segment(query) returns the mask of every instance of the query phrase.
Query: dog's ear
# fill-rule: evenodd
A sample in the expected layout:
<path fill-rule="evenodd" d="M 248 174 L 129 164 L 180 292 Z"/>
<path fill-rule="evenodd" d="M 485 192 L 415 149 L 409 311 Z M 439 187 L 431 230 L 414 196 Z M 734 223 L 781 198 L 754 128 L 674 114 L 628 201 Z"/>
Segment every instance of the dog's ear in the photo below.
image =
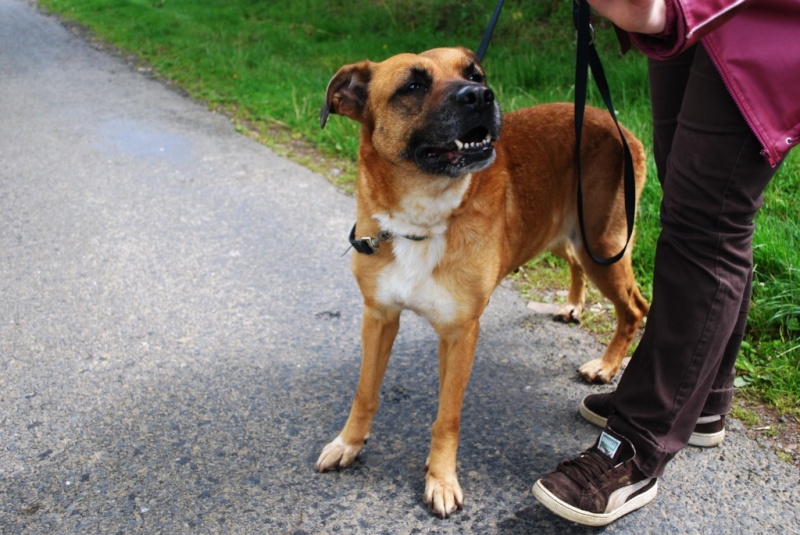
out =
<path fill-rule="evenodd" d="M 373 62 L 366 60 L 355 64 L 343 66 L 334 76 L 329 83 L 326 92 L 326 100 L 320 112 L 320 125 L 323 129 L 330 113 L 343 115 L 357 121 L 362 122 L 368 94 L 368 86 L 371 76 Z"/>

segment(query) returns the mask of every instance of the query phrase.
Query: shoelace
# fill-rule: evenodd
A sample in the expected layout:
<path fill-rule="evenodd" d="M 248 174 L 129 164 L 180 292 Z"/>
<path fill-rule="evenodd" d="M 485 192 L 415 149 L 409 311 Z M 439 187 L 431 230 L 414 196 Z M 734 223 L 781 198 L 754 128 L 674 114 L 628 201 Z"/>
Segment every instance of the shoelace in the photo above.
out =
<path fill-rule="evenodd" d="M 596 486 L 596 481 L 615 467 L 613 461 L 593 448 L 584 452 L 574 459 L 564 461 L 558 465 L 557 470 L 563 473 L 580 485 L 585 488 L 589 486 Z"/>

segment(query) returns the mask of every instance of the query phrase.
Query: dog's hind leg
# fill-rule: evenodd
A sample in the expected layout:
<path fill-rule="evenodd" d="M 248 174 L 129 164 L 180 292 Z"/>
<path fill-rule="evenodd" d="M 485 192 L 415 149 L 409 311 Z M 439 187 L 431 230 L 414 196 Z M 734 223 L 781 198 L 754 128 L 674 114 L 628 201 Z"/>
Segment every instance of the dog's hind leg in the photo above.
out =
<path fill-rule="evenodd" d="M 648 304 L 641 294 L 634 278 L 631 263 L 630 252 L 616 263 L 608 266 L 602 266 L 595 263 L 585 255 L 583 266 L 589 278 L 597 287 L 613 304 L 616 312 L 616 330 L 602 358 L 590 360 L 579 367 L 579 374 L 588 382 L 608 383 L 619 370 L 621 364 L 649 308 Z"/>
<path fill-rule="evenodd" d="M 430 452 L 426 466 L 426 481 L 424 499 L 434 513 L 443 518 L 463 507 L 463 494 L 457 478 L 456 469 L 456 457 L 459 440 L 461 409 L 464 395 L 470 377 L 479 331 L 479 323 L 478 318 L 456 326 L 436 327 L 440 336 L 439 351 L 439 405 L 437 417 L 432 427 Z"/>
<path fill-rule="evenodd" d="M 365 306 L 362 324 L 362 362 L 358 386 L 347 422 L 338 436 L 325 447 L 315 465 L 317 470 L 324 471 L 351 465 L 365 444 L 374 416 L 378 409 L 380 388 L 386 369 L 394 340 L 399 328 L 400 311 L 393 309 L 381 309 Z"/>
<path fill-rule="evenodd" d="M 554 319 L 568 323 L 579 323 L 581 315 L 585 305 L 585 288 L 586 276 L 578 258 L 574 253 L 574 249 L 570 243 L 566 242 L 562 243 L 551 248 L 551 252 L 557 256 L 568 262 L 571 280 L 567 300 L 555 315 Z"/>

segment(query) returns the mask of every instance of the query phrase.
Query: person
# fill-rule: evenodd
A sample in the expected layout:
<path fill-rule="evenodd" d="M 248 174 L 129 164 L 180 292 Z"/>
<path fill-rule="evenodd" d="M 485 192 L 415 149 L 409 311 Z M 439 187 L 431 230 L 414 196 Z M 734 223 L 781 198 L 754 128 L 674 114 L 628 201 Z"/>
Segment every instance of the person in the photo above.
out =
<path fill-rule="evenodd" d="M 800 1 L 774 0 L 588 0 L 591 6 L 621 29 L 623 47 L 627 38 L 647 56 L 654 135 L 654 157 L 663 192 L 661 215 L 662 230 L 656 248 L 652 304 L 643 336 L 614 393 L 589 395 L 581 403 L 581 415 L 604 428 L 594 445 L 574 459 L 564 461 L 551 473 L 534 483 L 533 494 L 543 505 L 561 517 L 586 525 L 603 526 L 649 503 L 656 495 L 659 479 L 669 461 L 689 443 L 712 447 L 724 439 L 724 418 L 731 408 L 735 362 L 745 330 L 753 277 L 752 242 L 755 216 L 762 203 L 762 194 L 783 158 L 800 139 L 800 100 L 797 89 L 800 72 Z"/>

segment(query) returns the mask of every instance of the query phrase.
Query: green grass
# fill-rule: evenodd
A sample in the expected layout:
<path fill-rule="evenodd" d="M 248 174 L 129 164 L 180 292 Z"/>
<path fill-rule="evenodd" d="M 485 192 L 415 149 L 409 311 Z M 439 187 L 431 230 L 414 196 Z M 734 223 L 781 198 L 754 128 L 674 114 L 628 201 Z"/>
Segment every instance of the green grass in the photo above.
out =
<path fill-rule="evenodd" d="M 318 115 L 328 80 L 341 65 L 364 59 L 380 60 L 398 52 L 419 51 L 438 46 L 462 45 L 476 49 L 496 0 L 295 0 L 283 2 L 256 0 L 40 0 L 42 7 L 90 28 L 96 36 L 150 63 L 157 75 L 175 82 L 193 96 L 224 112 L 264 142 L 284 149 L 300 139 L 337 162 L 339 181 L 351 182 L 358 138 L 358 125 L 342 118 L 332 118 L 324 130 L 319 128 Z M 800 400 L 800 229 L 795 221 L 800 181 L 800 154 L 793 154 L 785 163 L 767 192 L 765 205 L 757 221 L 755 240 L 756 279 L 748 338 L 738 363 L 739 377 L 737 384 L 784 411 L 797 413 Z M 524 2 L 508 1 L 483 65 L 505 111 L 539 103 L 573 100 L 574 42 L 569 2 L 542 0 Z M 620 119 L 648 145 L 651 134 L 645 59 L 638 53 L 619 56 L 613 31 L 602 23 L 598 29 L 598 41 Z M 634 260 L 638 282 L 649 297 L 655 244 L 659 229 L 660 190 L 656 180 L 650 179 L 641 200 Z M 551 259 L 536 263 L 532 269 L 550 269 Z M 595 92 L 590 90 L 590 103 L 602 105 Z M 656 177 L 652 158 L 649 167 L 650 176 Z"/>

